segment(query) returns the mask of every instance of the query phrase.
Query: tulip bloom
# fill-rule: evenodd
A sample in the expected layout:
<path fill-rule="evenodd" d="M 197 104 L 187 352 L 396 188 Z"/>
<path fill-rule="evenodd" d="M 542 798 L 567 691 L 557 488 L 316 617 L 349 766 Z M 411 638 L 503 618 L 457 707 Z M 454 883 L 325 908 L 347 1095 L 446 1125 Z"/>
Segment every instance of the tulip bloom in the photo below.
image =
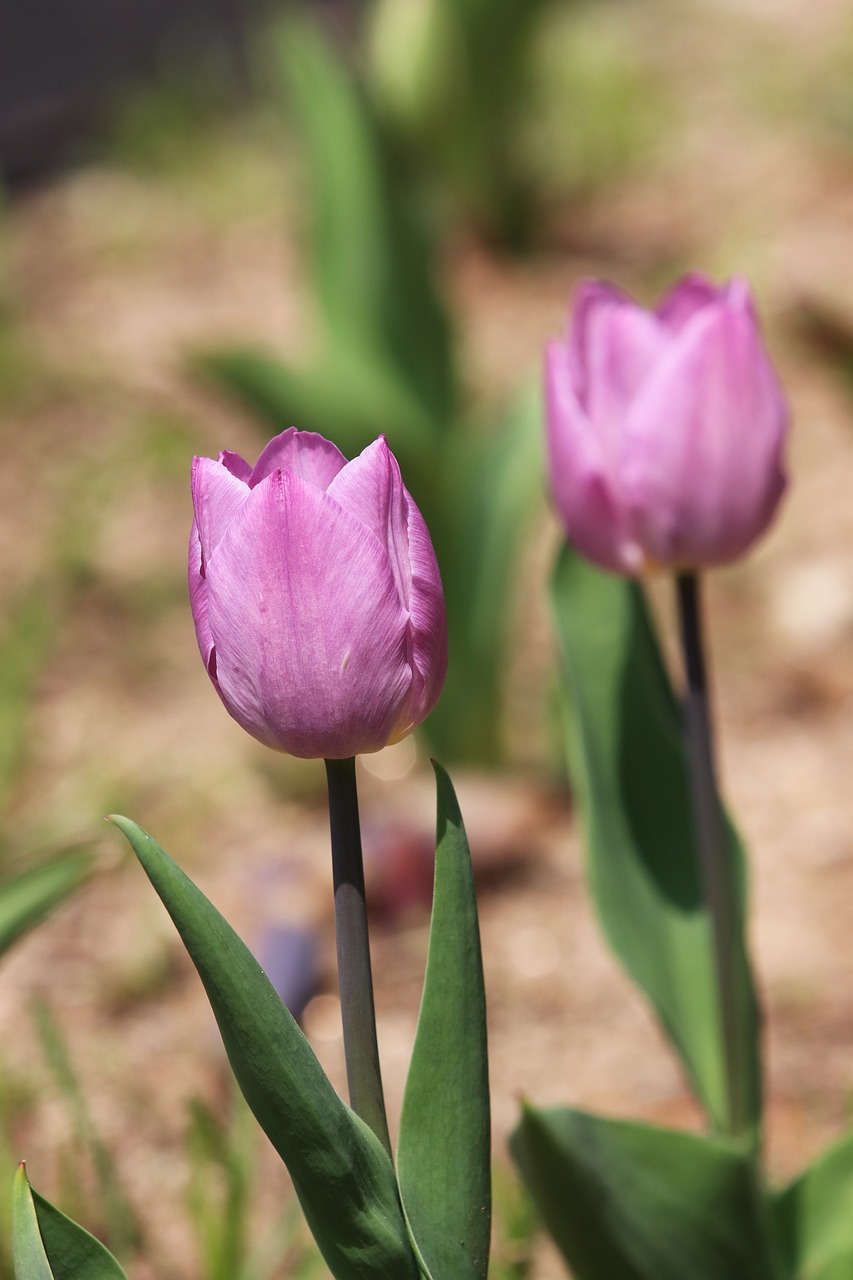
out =
<path fill-rule="evenodd" d="M 682 279 L 652 312 L 645 310 L 608 284 L 589 280 L 578 287 L 566 340 L 549 343 L 546 356 L 547 437 L 552 491 L 570 539 L 580 552 L 606 569 L 632 575 L 655 563 L 684 572 L 737 559 L 769 525 L 785 486 L 782 456 L 788 416 L 784 397 L 762 341 L 747 284 L 738 278 L 719 288 L 695 273 Z"/>
<path fill-rule="evenodd" d="M 377 750 L 409 733 L 433 708 L 444 681 L 447 659 L 445 608 L 438 568 L 426 524 L 402 482 L 398 465 L 382 436 L 349 463 L 332 443 L 317 434 L 289 428 L 267 444 L 254 467 L 232 452 L 194 460 L 192 478 L 194 517 L 189 550 L 189 589 L 198 642 L 208 673 L 229 713 L 252 735 L 268 746 L 305 758 L 343 758 Z"/>

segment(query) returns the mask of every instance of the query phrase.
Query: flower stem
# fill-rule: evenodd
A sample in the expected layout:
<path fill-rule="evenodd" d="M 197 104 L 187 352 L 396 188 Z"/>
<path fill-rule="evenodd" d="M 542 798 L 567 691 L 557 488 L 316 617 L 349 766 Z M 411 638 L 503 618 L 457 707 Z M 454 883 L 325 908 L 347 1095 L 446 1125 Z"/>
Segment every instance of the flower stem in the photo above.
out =
<path fill-rule="evenodd" d="M 355 767 L 355 757 L 344 759 L 326 759 L 330 817 L 338 968 L 345 1054 L 350 1103 L 353 1109 L 372 1130 L 390 1155 L 391 1151 L 378 1053 Z"/>
<path fill-rule="evenodd" d="M 713 733 L 702 635 L 699 578 L 695 573 L 681 573 L 675 578 L 681 639 L 687 685 L 684 706 L 693 810 L 705 897 L 711 918 L 720 1019 L 723 1042 L 727 1111 L 725 1129 L 732 1136 L 740 1136 L 748 1129 L 747 1084 L 748 1070 L 740 1026 L 737 970 L 739 913 L 735 868 L 715 771 Z"/>

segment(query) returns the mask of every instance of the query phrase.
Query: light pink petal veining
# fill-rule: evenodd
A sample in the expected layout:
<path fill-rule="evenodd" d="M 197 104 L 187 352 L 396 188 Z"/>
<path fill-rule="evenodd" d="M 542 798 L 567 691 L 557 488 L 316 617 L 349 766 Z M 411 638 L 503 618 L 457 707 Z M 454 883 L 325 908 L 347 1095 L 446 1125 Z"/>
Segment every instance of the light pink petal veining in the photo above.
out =
<path fill-rule="evenodd" d="M 387 553 L 398 589 L 401 602 L 407 610 L 410 604 L 412 577 L 408 540 L 408 505 L 399 467 L 384 438 L 380 437 L 340 471 L 328 487 L 328 494 L 373 532 Z"/>
<path fill-rule="evenodd" d="M 197 457 L 193 459 L 192 474 L 192 493 L 195 521 L 202 550 L 202 574 L 215 551 L 234 516 L 249 496 L 249 488 L 221 463 L 209 458 Z"/>

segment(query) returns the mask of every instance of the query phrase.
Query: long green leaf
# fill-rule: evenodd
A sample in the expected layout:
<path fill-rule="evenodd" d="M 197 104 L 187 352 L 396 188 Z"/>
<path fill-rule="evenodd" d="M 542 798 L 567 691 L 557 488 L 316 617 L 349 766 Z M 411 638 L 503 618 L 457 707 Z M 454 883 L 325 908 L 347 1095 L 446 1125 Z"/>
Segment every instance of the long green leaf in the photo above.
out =
<path fill-rule="evenodd" d="M 21 936 L 38 923 L 87 879 L 93 870 L 95 859 L 92 851 L 78 848 L 69 851 L 47 862 L 0 882 L 0 955 Z"/>
<path fill-rule="evenodd" d="M 38 1224 L 55 1280 L 126 1280 L 125 1273 L 116 1260 L 100 1242 L 86 1230 L 74 1222 L 33 1189 L 32 1194 L 38 1219 Z"/>
<path fill-rule="evenodd" d="M 13 1189 L 12 1240 L 16 1280 L 127 1280 L 124 1271 L 104 1246 L 88 1232 L 57 1209 L 30 1186 L 22 1163 L 15 1176 Z"/>
<path fill-rule="evenodd" d="M 235 1077 L 253 1113 L 289 1169 L 308 1223 L 336 1280 L 361 1280 L 370 1274 L 394 1280 L 415 1280 L 417 1270 L 400 1204 L 395 1174 L 391 1161 L 373 1134 L 338 1097 L 303 1035 L 250 952 L 219 913 L 151 837 L 128 818 L 115 817 L 111 820 L 124 832 L 171 917 L 206 989 Z"/>
<path fill-rule="evenodd" d="M 511 1140 L 511 1149 L 543 1220 L 578 1280 L 780 1280 L 767 1227 L 766 1214 L 747 1153 L 723 1140 L 597 1117 L 573 1109 L 527 1109 Z"/>
<path fill-rule="evenodd" d="M 713 1122 L 719 1124 L 725 1113 L 723 1049 L 719 1020 L 710 921 L 704 898 L 695 839 L 680 713 L 668 679 L 644 596 L 637 584 L 595 570 L 567 547 L 559 558 L 553 583 L 552 600 L 565 676 L 569 768 L 585 822 L 590 880 L 601 922 L 612 947 L 632 977 L 647 993 Z M 747 1049 L 745 1089 L 753 1128 L 760 1122 L 760 1077 L 756 1003 L 741 927 L 736 940 L 740 1032 Z M 742 851 L 732 829 L 732 854 L 742 862 Z"/>
<path fill-rule="evenodd" d="M 825 1152 L 795 1180 L 773 1198 L 773 1219 L 791 1275 L 796 1280 L 848 1280 L 853 1274 L 853 1134 L 849 1134 Z"/>
<path fill-rule="evenodd" d="M 334 351 L 353 346 L 385 355 L 420 399 L 438 430 L 448 421 L 455 397 L 448 316 L 436 290 L 432 250 L 411 195 L 394 166 L 388 139 L 368 98 L 318 31 L 303 23 L 289 23 L 285 31 L 283 53 L 291 106 L 301 135 L 310 188 L 314 283 Z"/>
<path fill-rule="evenodd" d="M 47 1258 L 39 1227 L 32 1195 L 23 1163 L 14 1176 L 12 1200 L 12 1249 L 16 1280 L 54 1280 L 54 1276 Z"/>
<path fill-rule="evenodd" d="M 474 881 L 466 836 L 453 787 L 444 769 L 434 763 L 437 782 L 437 839 L 435 884 L 428 959 L 418 1026 L 405 1090 L 398 1141 L 399 1179 L 405 1214 L 422 1260 L 434 1280 L 483 1280 L 487 1272 L 490 1236 L 490 1121 L 485 996 Z"/>

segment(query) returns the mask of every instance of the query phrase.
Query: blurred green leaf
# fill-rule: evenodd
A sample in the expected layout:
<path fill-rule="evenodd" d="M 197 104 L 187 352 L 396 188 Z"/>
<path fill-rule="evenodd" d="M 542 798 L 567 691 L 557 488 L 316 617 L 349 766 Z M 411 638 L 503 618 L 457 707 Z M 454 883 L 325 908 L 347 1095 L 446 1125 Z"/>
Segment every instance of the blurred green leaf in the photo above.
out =
<path fill-rule="evenodd" d="M 794 1280 L 848 1280 L 853 1274 L 853 1134 L 848 1134 L 822 1155 L 796 1179 L 773 1197 L 773 1220 L 790 1273 Z"/>
<path fill-rule="evenodd" d="M 448 611 L 449 667 L 444 693 L 423 728 L 434 754 L 445 759 L 497 763 L 504 755 L 501 733 L 501 694 L 505 669 L 511 591 L 514 587 L 522 535 L 541 492 L 542 480 L 540 396 L 537 389 L 528 388 L 515 400 L 503 419 L 490 432 L 457 431 L 448 440 L 441 454 L 441 468 L 433 507 L 424 508 L 439 560 Z"/>
<path fill-rule="evenodd" d="M 35 999 L 32 1008 L 37 1033 L 54 1078 L 73 1119 L 76 1140 L 73 1172 L 75 1184 L 79 1186 L 80 1172 L 78 1157 L 80 1148 L 87 1152 L 94 1172 L 97 1189 L 97 1208 L 110 1245 L 119 1250 L 137 1248 L 142 1241 L 142 1233 L 133 1208 L 124 1190 L 113 1157 L 100 1135 L 83 1089 L 73 1066 L 67 1042 L 61 1027 L 45 1000 Z"/>
<path fill-rule="evenodd" d="M 583 813 L 592 890 L 606 936 L 629 973 L 648 995 L 713 1122 L 719 1124 L 725 1114 L 724 1065 L 709 914 L 705 905 L 694 832 L 685 749 L 680 712 L 668 678 L 644 596 L 638 584 L 595 570 L 567 546 L 560 555 L 552 585 L 552 602 L 563 666 L 568 707 L 567 740 L 570 774 Z M 746 1052 L 748 1114 L 756 1131 L 760 1123 L 759 1045 L 755 996 L 741 927 L 736 938 L 740 1032 Z M 732 853 L 743 866 L 743 853 L 732 828 Z"/>
<path fill-rule="evenodd" d="M 483 1280 L 487 1272 L 491 1224 L 490 1121 L 485 996 L 474 880 L 467 840 L 453 787 L 446 772 L 434 762 L 437 784 L 437 838 L 435 884 L 428 959 L 418 1026 L 404 1096 L 398 1143 L 399 1180 L 405 1215 L 421 1257 L 434 1280 Z"/>
<path fill-rule="evenodd" d="M 13 1237 L 13 1252 L 16 1280 L 127 1280 L 124 1271 L 99 1241 L 53 1206 L 29 1185 L 23 1164 L 18 1169 L 14 1182 L 12 1227 Z"/>
<path fill-rule="evenodd" d="M 152 839 L 128 818 L 111 818 L 125 834 L 172 919 L 201 978 L 217 1020 L 236 1079 L 257 1120 L 288 1167 L 308 1222 L 332 1273 L 340 1280 L 360 1280 L 372 1273 L 393 1280 L 416 1280 L 417 1268 L 408 1237 L 392 1163 L 374 1135 L 337 1096 L 305 1038 L 248 949 L 212 905 Z"/>
<path fill-rule="evenodd" d="M 24 761 L 27 737 L 28 718 L 36 683 L 55 633 L 56 626 L 55 611 L 50 602 L 52 595 L 43 582 L 39 582 L 23 592 L 9 607 L 6 624 L 0 639 L 0 825 L 4 822 L 11 792 Z"/>
<path fill-rule="evenodd" d="M 201 1099 L 195 1098 L 190 1101 L 190 1120 L 188 1138 L 190 1165 L 189 1206 L 201 1246 L 203 1273 L 207 1280 L 238 1280 L 248 1241 L 248 1212 L 251 1201 L 251 1172 L 254 1155 L 242 1119 L 250 1116 L 244 1108 L 233 1113 L 226 1119 L 217 1114 Z"/>
<path fill-rule="evenodd" d="M 91 875 L 96 860 L 90 850 L 74 848 L 48 862 L 32 868 L 0 882 L 0 954 L 13 944 L 20 936 L 33 927 L 63 901 Z"/>
<path fill-rule="evenodd" d="M 781 1280 L 767 1228 L 766 1212 L 749 1155 L 726 1141 L 589 1115 L 572 1109 L 526 1109 L 511 1141 L 511 1149 L 547 1227 L 578 1280 Z"/>
<path fill-rule="evenodd" d="M 284 28 L 282 50 L 290 101 L 301 137 L 310 190 L 313 279 L 328 331 L 330 351 L 361 352 L 368 362 L 395 369 L 438 429 L 446 424 L 456 398 L 448 318 L 435 285 L 433 252 L 411 192 L 397 171 L 385 133 L 367 97 L 320 33 L 307 24 L 292 22 Z"/>

